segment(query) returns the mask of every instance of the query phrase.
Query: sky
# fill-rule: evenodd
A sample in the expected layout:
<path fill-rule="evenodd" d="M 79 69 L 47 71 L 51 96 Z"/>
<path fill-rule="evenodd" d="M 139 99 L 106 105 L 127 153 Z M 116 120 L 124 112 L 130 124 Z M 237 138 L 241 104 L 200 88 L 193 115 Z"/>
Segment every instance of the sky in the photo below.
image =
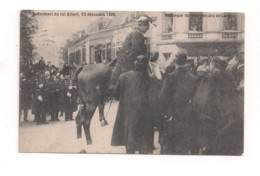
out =
<path fill-rule="evenodd" d="M 53 64 L 58 66 L 59 51 L 61 47 L 65 45 L 67 39 L 69 39 L 72 34 L 80 30 L 87 28 L 88 24 L 98 19 L 96 18 L 98 17 L 86 16 L 76 16 L 78 17 L 72 16 L 41 16 L 37 15 L 35 18 L 37 19 L 39 28 L 37 32 L 34 36 L 33 42 L 35 45 L 37 49 L 35 51 L 39 53 L 40 56 L 44 58 L 45 62 L 51 61 L 52 63 Z M 40 12 L 54 12 L 58 13 L 65 12 L 65 11 L 35 11 L 35 13 Z M 74 12 L 72 11 L 66 11 L 66 14 L 68 12 Z M 82 13 L 79 11 L 75 11 L 80 13 Z"/>

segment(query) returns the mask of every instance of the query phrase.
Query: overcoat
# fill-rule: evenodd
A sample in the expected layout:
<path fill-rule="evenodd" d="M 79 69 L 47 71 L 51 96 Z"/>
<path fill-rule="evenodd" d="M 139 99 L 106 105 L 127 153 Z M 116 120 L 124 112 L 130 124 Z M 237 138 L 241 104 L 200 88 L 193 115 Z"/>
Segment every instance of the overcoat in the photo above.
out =
<path fill-rule="evenodd" d="M 199 113 L 201 125 L 201 129 L 203 129 L 201 136 L 205 144 L 204 144 L 207 149 L 206 154 L 217 154 L 234 155 L 238 155 L 242 154 L 243 150 L 243 98 L 240 97 L 236 89 L 236 85 L 234 79 L 230 73 L 226 71 L 222 71 L 221 73 L 211 75 L 203 79 L 200 83 L 196 92 L 194 99 L 194 105 L 196 109 Z"/>
<path fill-rule="evenodd" d="M 27 79 L 24 77 L 22 77 L 20 81 L 20 103 L 21 109 L 29 109 L 32 103 L 32 85 L 31 81 Z"/>
<path fill-rule="evenodd" d="M 165 79 L 163 84 L 160 96 L 160 101 L 163 107 L 165 113 L 169 118 L 166 123 L 167 128 L 170 127 L 169 129 L 165 129 L 168 133 L 162 138 L 167 138 L 160 140 L 166 142 L 161 145 L 166 145 L 172 153 L 177 154 L 187 154 L 188 151 L 191 150 L 194 144 L 194 140 L 195 136 L 194 135 L 196 131 L 196 118 L 192 104 L 194 95 L 196 90 L 197 82 L 197 78 L 185 68 L 181 67 L 176 69 L 173 73 L 169 74 Z"/>
<path fill-rule="evenodd" d="M 147 97 L 146 93 L 147 87 L 147 83 L 148 79 L 146 74 L 135 70 L 134 70 L 121 74 L 115 88 L 114 93 L 115 98 L 119 100 L 119 105 L 115 123 L 114 126 L 111 145 L 114 146 L 126 146 L 127 149 L 136 150 L 140 150 L 144 149 L 152 151 L 153 147 L 153 120 L 149 114 L 147 106 Z"/>

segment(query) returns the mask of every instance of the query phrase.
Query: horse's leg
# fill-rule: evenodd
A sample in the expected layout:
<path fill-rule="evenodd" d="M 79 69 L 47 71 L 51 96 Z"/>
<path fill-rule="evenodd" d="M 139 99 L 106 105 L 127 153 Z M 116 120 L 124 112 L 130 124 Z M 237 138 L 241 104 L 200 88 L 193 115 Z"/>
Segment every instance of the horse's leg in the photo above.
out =
<path fill-rule="evenodd" d="M 93 143 L 92 142 L 92 141 L 90 133 L 90 126 L 91 120 L 93 116 L 96 109 L 97 105 L 86 104 L 85 109 L 86 110 L 84 114 L 85 115 L 85 119 L 83 123 L 84 130 L 86 138 L 87 143 L 88 145 Z"/>
<path fill-rule="evenodd" d="M 99 119 L 101 123 L 101 127 L 102 126 L 108 125 L 108 123 L 105 118 L 104 114 L 104 110 L 105 104 L 106 103 L 102 102 L 98 105 L 99 111 Z"/>
<path fill-rule="evenodd" d="M 84 120 L 84 114 L 85 116 L 84 112 L 84 108 L 86 108 L 82 105 L 81 105 L 75 120 L 76 120 L 77 132 L 77 138 L 81 138 L 82 136 L 82 127 Z"/>

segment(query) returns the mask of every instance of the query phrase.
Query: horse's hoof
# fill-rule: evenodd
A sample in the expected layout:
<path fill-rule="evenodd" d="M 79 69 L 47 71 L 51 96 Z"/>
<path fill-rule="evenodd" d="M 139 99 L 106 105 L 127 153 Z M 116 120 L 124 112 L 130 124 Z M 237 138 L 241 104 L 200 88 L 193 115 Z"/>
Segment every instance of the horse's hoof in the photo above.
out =
<path fill-rule="evenodd" d="M 105 120 L 101 120 L 101 125 L 102 127 L 108 125 L 108 122 Z"/>
<path fill-rule="evenodd" d="M 92 141 L 87 141 L 87 145 L 92 145 Z"/>
<path fill-rule="evenodd" d="M 85 149 L 83 149 L 78 153 L 87 153 Z"/>

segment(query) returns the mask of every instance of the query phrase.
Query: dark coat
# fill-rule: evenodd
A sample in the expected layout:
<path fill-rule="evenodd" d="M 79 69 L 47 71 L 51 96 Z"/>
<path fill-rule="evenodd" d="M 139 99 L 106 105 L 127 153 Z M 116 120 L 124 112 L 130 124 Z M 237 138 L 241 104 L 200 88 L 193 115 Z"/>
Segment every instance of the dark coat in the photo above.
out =
<path fill-rule="evenodd" d="M 32 110 L 33 114 L 38 113 L 39 108 L 43 110 L 43 111 L 47 111 L 47 101 L 46 86 L 46 82 L 44 76 L 40 75 L 36 75 L 33 79 L 33 99 Z M 40 96 L 42 97 L 42 101 L 41 101 L 37 98 Z"/>
<path fill-rule="evenodd" d="M 160 101 L 163 107 L 164 111 L 168 118 L 172 117 L 167 123 L 172 128 L 166 129 L 167 133 L 167 139 L 162 139 L 167 142 L 166 146 L 168 144 L 170 148 L 174 146 L 176 153 L 180 152 L 184 154 L 191 148 L 192 143 L 196 129 L 196 119 L 193 108 L 192 104 L 194 95 L 196 90 L 197 83 L 197 79 L 194 75 L 184 68 L 178 68 L 172 73 L 167 76 L 164 81 L 160 96 Z"/>
<path fill-rule="evenodd" d="M 243 98 L 241 98 L 236 90 L 236 86 L 235 81 L 230 73 L 224 71 L 218 74 L 212 75 L 202 80 L 199 85 L 194 98 L 194 105 L 196 109 L 200 115 L 200 121 L 203 122 L 201 127 L 203 130 L 202 137 L 205 142 L 208 154 L 233 154 L 238 155 L 243 152 Z"/>
<path fill-rule="evenodd" d="M 120 74 L 134 69 L 134 62 L 138 55 L 147 55 L 147 52 L 146 39 L 143 34 L 143 33 L 138 30 L 139 29 L 134 29 L 126 38 L 120 51 L 119 52 L 116 65 L 113 70 L 111 80 L 112 78 L 112 83 L 115 84 Z"/>
<path fill-rule="evenodd" d="M 137 56 L 142 55 L 146 55 L 147 53 L 146 39 L 143 34 L 143 33 L 138 30 L 139 29 L 134 29 L 126 38 L 124 42 L 123 43 L 122 49 L 120 51 L 118 56 L 117 63 L 118 64 L 123 67 L 129 70 L 134 68 L 134 62 Z"/>
<path fill-rule="evenodd" d="M 46 95 L 46 101 L 48 108 L 48 112 L 52 114 L 54 110 L 54 108 L 56 105 L 56 98 L 55 94 L 56 88 L 56 84 L 51 76 L 49 79 L 45 79 L 45 84 L 44 86 L 45 90 L 44 88 Z"/>
<path fill-rule="evenodd" d="M 32 85 L 31 81 L 27 79 L 24 77 L 22 77 L 20 81 L 20 103 L 21 109 L 29 109 L 32 103 Z"/>
<path fill-rule="evenodd" d="M 69 76 L 69 78 L 65 78 L 63 82 L 62 97 L 62 107 L 65 112 L 68 111 L 75 112 L 77 109 L 76 92 L 77 93 L 75 86 L 74 87 L 70 78 Z"/>
<path fill-rule="evenodd" d="M 116 146 L 120 146 L 124 145 L 127 149 L 136 150 L 148 149 L 148 150 L 152 151 L 153 145 L 153 126 L 152 119 L 149 115 L 147 108 L 147 99 L 146 95 L 147 83 L 147 78 L 145 74 L 137 71 L 130 71 L 121 75 L 116 85 L 114 92 L 115 97 L 119 99 L 119 106 L 113 132 L 111 145 Z"/>

